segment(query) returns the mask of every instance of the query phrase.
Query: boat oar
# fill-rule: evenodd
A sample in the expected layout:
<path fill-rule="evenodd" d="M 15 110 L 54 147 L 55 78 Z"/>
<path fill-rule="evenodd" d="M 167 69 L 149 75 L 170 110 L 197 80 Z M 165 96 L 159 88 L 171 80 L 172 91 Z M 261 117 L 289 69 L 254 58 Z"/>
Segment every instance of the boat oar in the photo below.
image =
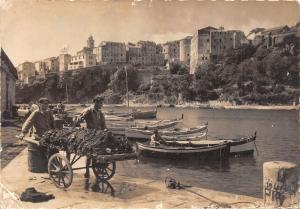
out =
<path fill-rule="evenodd" d="M 254 139 L 253 141 L 254 145 L 258 156 L 259 154 L 259 152 L 257 146 L 255 142 L 255 141 Z M 255 139 L 256 139 L 256 130 L 254 134 Z"/>

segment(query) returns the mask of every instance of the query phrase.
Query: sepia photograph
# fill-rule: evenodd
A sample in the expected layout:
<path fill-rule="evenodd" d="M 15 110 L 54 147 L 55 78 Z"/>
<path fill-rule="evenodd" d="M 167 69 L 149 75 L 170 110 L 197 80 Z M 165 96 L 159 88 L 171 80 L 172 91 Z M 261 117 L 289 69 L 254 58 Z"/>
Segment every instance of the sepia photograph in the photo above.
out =
<path fill-rule="evenodd" d="M 7 209 L 180 209 L 253 208 L 300 208 L 300 1 L 293 0 L 94 0 L 0 0 L 1 118 L 0 153 L 0 208 Z"/>

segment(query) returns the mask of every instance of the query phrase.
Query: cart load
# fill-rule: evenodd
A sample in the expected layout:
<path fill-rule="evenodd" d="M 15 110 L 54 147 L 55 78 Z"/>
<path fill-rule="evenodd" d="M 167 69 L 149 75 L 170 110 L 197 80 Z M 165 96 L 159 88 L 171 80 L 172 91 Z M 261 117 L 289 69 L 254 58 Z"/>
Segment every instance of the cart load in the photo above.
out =
<path fill-rule="evenodd" d="M 72 129 L 52 130 L 45 132 L 43 136 L 39 142 L 40 146 L 50 149 L 65 151 L 69 153 L 73 153 L 80 156 L 85 156 L 89 157 L 101 155 L 121 154 L 133 152 L 132 148 L 128 142 L 126 138 L 118 136 L 118 137 L 114 136 L 111 132 L 107 131 L 91 129 L 86 129 L 70 128 Z"/>

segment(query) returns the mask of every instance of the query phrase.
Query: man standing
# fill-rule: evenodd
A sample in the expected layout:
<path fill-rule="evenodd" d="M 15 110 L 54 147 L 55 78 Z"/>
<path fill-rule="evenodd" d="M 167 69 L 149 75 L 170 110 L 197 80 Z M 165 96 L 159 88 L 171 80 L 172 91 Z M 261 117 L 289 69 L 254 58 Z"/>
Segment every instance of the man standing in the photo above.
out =
<path fill-rule="evenodd" d="M 87 126 L 88 129 L 93 129 L 102 130 L 106 129 L 106 125 L 104 116 L 102 112 L 101 113 L 101 109 L 103 105 L 103 97 L 98 96 L 95 96 L 94 100 L 93 98 L 94 105 L 91 106 L 83 110 L 83 111 L 79 116 L 76 121 L 75 124 L 76 125 L 85 119 Z"/>
<path fill-rule="evenodd" d="M 103 107 L 103 102 L 104 98 L 100 96 L 95 96 L 94 100 L 93 98 L 94 105 L 85 109 L 79 116 L 76 121 L 74 125 L 76 126 L 79 123 L 84 120 L 86 121 L 87 127 L 89 129 L 105 130 L 106 129 L 106 125 L 104 115 L 101 111 L 102 105 Z M 85 177 L 88 178 L 89 178 L 89 166 L 91 162 L 91 158 L 87 158 L 86 163 L 86 170 Z"/>
<path fill-rule="evenodd" d="M 49 100 L 46 98 L 40 98 L 38 102 L 39 108 L 33 111 L 27 119 L 23 125 L 22 129 L 21 138 L 30 131 L 30 134 L 33 134 L 35 140 L 39 140 L 46 131 L 54 128 L 54 119 L 52 113 L 48 108 Z M 34 172 L 47 172 L 47 166 L 48 158 L 56 151 L 52 150 L 45 150 L 35 145 L 36 144 L 28 143 L 28 167 L 29 171 Z"/>
<path fill-rule="evenodd" d="M 33 128 L 33 134 L 38 137 L 41 137 L 47 130 L 55 128 L 54 127 L 54 119 L 51 111 L 48 110 L 49 100 L 46 98 L 40 98 L 38 102 L 39 104 L 39 108 L 33 111 L 28 118 L 27 118 L 22 127 L 22 132 L 21 137 L 24 137 L 25 134 L 28 133 L 31 128 Z"/>

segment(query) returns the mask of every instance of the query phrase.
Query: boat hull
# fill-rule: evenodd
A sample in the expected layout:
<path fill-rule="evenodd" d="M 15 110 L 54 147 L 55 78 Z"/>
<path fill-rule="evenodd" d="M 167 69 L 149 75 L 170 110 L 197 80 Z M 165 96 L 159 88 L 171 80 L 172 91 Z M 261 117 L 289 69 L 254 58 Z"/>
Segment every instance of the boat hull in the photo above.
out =
<path fill-rule="evenodd" d="M 193 148 L 189 149 L 190 148 L 178 149 L 179 148 L 169 149 L 157 148 L 137 143 L 138 145 L 138 151 L 141 156 L 146 157 L 153 158 L 174 159 L 183 160 L 181 159 L 197 160 L 195 161 L 200 162 L 221 161 L 226 160 L 229 158 L 230 148 L 231 147 L 226 144 L 208 147 L 197 148 L 197 149 Z"/>
<path fill-rule="evenodd" d="M 159 131 L 160 136 L 165 140 L 178 140 L 178 141 L 182 140 L 186 140 L 190 137 L 190 140 L 198 140 L 203 137 L 204 137 L 207 130 L 207 126 L 201 126 L 201 127 L 188 130 L 180 131 L 165 131 L 163 130 Z M 127 138 L 138 140 L 149 140 L 152 135 L 153 135 L 153 131 L 149 130 L 143 130 L 134 128 L 130 128 L 126 130 L 126 134 Z"/>
<path fill-rule="evenodd" d="M 134 119 L 151 119 L 156 118 L 157 111 L 156 110 L 154 111 L 134 111 L 133 114 Z"/>

